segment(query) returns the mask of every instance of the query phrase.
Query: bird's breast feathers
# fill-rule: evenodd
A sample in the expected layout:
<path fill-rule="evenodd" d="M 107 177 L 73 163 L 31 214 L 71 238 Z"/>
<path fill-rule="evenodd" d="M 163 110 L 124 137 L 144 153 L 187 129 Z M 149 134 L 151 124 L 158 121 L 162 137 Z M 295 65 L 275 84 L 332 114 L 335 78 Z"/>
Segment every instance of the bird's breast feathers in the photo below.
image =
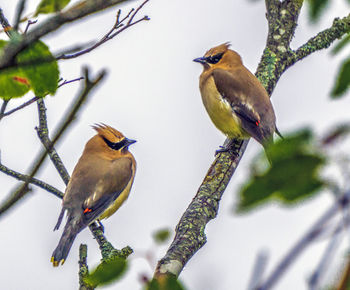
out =
<path fill-rule="evenodd" d="M 248 136 L 246 132 L 241 129 L 241 121 L 239 117 L 234 113 L 230 104 L 219 92 L 215 84 L 213 76 L 209 76 L 207 79 L 202 82 L 200 87 L 202 98 L 203 103 L 211 119 L 215 126 L 229 138 L 247 138 Z"/>

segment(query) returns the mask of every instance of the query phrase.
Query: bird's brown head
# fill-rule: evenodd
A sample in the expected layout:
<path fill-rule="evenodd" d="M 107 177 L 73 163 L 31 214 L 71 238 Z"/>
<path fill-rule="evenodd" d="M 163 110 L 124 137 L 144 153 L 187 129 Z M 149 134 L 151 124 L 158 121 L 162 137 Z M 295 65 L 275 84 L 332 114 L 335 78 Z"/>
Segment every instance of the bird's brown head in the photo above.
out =
<path fill-rule="evenodd" d="M 230 44 L 231 43 L 228 42 L 221 44 L 208 50 L 203 57 L 200 57 L 193 60 L 193 61 L 201 63 L 204 67 L 204 69 L 208 69 L 212 67 L 227 66 L 235 66 L 242 65 L 242 61 L 240 55 L 234 51 L 230 49 L 229 50 Z"/>
<path fill-rule="evenodd" d="M 99 144 L 103 148 L 109 147 L 111 149 L 115 151 L 124 152 L 128 150 L 129 145 L 130 145 L 136 142 L 135 140 L 129 139 L 125 137 L 122 133 L 115 129 L 107 125 L 103 124 L 96 124 L 91 127 L 97 131 L 97 135 L 92 138 L 91 141 L 94 140 L 93 141 L 91 145 L 95 145 Z"/>

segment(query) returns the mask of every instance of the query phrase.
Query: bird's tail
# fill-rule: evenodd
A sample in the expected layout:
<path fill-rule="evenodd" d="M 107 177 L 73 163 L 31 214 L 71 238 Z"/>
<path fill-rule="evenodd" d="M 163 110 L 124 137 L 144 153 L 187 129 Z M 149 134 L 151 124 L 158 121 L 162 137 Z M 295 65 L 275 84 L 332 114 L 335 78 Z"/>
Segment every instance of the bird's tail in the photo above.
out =
<path fill-rule="evenodd" d="M 80 231 L 80 229 L 76 227 L 74 222 L 72 219 L 68 218 L 68 220 L 66 224 L 58 245 L 54 251 L 51 258 L 51 262 L 52 262 L 54 267 L 58 267 L 60 263 L 63 265 L 67 257 L 72 246 L 74 240 L 76 236 Z"/>

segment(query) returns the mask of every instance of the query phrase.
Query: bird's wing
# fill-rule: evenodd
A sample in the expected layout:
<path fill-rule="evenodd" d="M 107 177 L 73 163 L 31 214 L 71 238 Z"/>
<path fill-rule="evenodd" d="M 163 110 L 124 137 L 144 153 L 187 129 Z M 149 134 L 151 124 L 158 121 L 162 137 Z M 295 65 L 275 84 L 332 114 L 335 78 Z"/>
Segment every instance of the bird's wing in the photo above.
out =
<path fill-rule="evenodd" d="M 254 109 L 252 104 L 247 102 L 247 99 L 252 96 L 249 95 L 256 93 L 253 92 L 254 84 L 246 83 L 241 77 L 242 73 L 233 74 L 223 69 L 218 68 L 213 70 L 212 75 L 214 79 L 215 84 L 219 92 L 223 99 L 227 101 L 231 106 L 233 111 L 236 115 L 241 120 L 241 124 L 243 128 L 247 133 L 258 141 L 258 142 L 263 143 L 264 139 L 263 129 L 260 125 L 260 119 L 258 113 Z"/>
<path fill-rule="evenodd" d="M 80 174 L 72 175 L 73 182 L 69 188 L 69 194 L 71 198 L 67 197 L 66 203 L 72 202 L 75 198 L 75 204 L 82 204 L 81 212 L 85 224 L 88 224 L 97 218 L 115 201 L 125 188 L 132 177 L 132 159 L 125 157 L 113 161 L 107 160 L 97 160 L 100 162 L 89 162 L 85 168 L 80 167 Z"/>
<path fill-rule="evenodd" d="M 120 158 L 110 162 L 109 168 L 102 174 L 97 182 L 94 190 L 89 197 L 85 200 L 83 205 L 84 219 L 93 220 L 101 215 L 118 197 L 123 191 L 129 182 L 132 177 L 132 162 L 130 158 Z"/>

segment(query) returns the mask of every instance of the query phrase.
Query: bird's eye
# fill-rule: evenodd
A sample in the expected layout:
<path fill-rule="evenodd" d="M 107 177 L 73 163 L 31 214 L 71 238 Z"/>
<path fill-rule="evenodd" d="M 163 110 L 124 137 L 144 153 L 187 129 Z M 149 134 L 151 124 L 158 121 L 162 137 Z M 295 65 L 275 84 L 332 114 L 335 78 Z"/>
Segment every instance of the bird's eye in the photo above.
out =
<path fill-rule="evenodd" d="M 213 56 L 208 57 L 207 60 L 208 63 L 214 64 L 218 63 L 221 59 L 223 55 L 223 53 L 218 53 L 220 54 L 217 54 Z"/>
<path fill-rule="evenodd" d="M 127 139 L 125 137 L 122 141 L 114 143 L 110 141 L 106 138 L 103 137 L 104 140 L 109 147 L 115 150 L 118 150 L 124 147 L 127 143 Z"/>

